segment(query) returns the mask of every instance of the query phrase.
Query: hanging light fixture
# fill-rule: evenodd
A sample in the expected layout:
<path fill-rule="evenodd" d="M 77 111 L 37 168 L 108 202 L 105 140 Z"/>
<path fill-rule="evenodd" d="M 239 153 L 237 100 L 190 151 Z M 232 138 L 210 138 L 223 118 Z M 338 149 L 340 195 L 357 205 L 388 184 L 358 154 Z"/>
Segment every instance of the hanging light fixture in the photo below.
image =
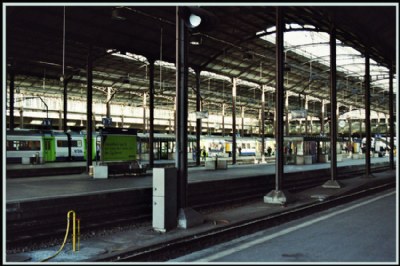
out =
<path fill-rule="evenodd" d="M 208 31 L 214 29 L 215 27 L 218 23 L 218 18 L 212 13 L 202 8 L 194 7 L 183 7 L 181 10 L 180 16 L 184 19 L 186 27 L 191 30 L 196 31 Z"/>

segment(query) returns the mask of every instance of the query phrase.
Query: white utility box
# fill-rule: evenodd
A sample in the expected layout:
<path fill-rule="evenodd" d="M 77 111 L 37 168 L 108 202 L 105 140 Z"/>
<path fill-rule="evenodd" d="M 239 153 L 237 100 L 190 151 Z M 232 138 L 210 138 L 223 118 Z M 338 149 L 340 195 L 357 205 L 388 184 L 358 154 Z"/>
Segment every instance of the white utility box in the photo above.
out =
<path fill-rule="evenodd" d="M 176 228 L 177 224 L 177 172 L 176 168 L 153 168 L 153 198 L 152 219 L 152 223 L 154 230 L 161 232 L 165 232 L 171 229 Z"/>
<path fill-rule="evenodd" d="M 103 166 L 99 165 L 93 165 L 93 178 L 98 178 L 107 179 L 108 177 L 108 167 L 107 165 Z"/>

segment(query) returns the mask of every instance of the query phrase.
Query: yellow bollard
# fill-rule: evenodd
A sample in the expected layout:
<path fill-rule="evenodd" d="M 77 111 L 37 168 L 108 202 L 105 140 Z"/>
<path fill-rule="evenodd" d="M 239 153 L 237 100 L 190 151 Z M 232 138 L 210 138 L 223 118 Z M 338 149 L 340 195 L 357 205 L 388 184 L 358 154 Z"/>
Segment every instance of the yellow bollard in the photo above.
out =
<path fill-rule="evenodd" d="M 67 225 L 66 232 L 63 243 L 62 244 L 58 251 L 53 255 L 49 257 L 42 260 L 40 261 L 43 262 L 47 261 L 57 256 L 61 251 L 63 249 L 68 237 L 68 235 L 70 224 L 70 215 L 72 212 L 73 216 L 73 223 L 72 242 L 73 250 L 75 253 L 76 249 L 76 215 L 74 211 L 72 210 L 70 210 L 67 214 Z M 80 221 L 79 218 L 77 222 L 78 224 L 78 241 L 79 241 L 80 233 Z M 78 250 L 79 248 L 79 242 L 78 243 Z"/>
<path fill-rule="evenodd" d="M 78 252 L 80 248 L 80 220 L 78 217 L 77 222 L 78 230 L 77 228 L 78 232 L 77 233 L 78 243 Z"/>
<path fill-rule="evenodd" d="M 73 214 L 73 218 L 72 216 L 73 222 L 72 239 L 72 245 L 74 253 L 76 250 L 76 215 L 74 211 L 72 210 L 70 210 L 67 215 L 68 219 L 69 218 L 71 213 Z"/>

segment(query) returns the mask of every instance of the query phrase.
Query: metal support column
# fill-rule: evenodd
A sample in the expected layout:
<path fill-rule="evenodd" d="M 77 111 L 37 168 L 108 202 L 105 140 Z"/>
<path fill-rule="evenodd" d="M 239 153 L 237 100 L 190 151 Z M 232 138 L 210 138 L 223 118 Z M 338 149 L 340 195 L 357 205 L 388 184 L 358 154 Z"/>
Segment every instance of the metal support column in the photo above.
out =
<path fill-rule="evenodd" d="M 15 89 L 14 86 L 15 74 L 13 70 L 11 69 L 10 68 L 9 74 L 10 78 L 10 82 L 9 105 L 10 106 L 9 113 L 9 127 L 10 131 L 13 131 L 15 127 L 14 114 L 14 104 L 15 100 L 14 93 Z"/>
<path fill-rule="evenodd" d="M 143 93 L 143 133 L 146 133 L 147 128 L 146 124 L 147 126 L 146 116 L 147 100 L 147 94 L 145 93 Z"/>
<path fill-rule="evenodd" d="M 154 93 L 155 95 L 154 88 L 154 64 L 155 60 L 153 59 L 149 59 L 149 124 L 150 122 L 149 129 L 149 167 L 152 169 L 154 166 L 154 151 L 153 153 L 154 147 Z"/>
<path fill-rule="evenodd" d="M 305 118 L 305 133 L 307 136 L 309 132 L 308 119 L 308 99 L 307 95 L 304 96 L 305 98 L 304 108 L 306 113 Z"/>
<path fill-rule="evenodd" d="M 236 150 L 237 146 L 236 141 L 236 90 L 237 80 L 238 79 L 234 78 L 232 80 L 232 163 L 233 165 L 236 164 Z"/>
<path fill-rule="evenodd" d="M 245 136 L 244 125 L 244 117 L 245 107 L 243 106 L 241 106 L 241 137 L 244 137 Z"/>
<path fill-rule="evenodd" d="M 285 204 L 289 201 L 288 197 L 289 193 L 282 190 L 283 177 L 284 175 L 284 156 L 283 151 L 284 129 L 284 123 L 283 119 L 284 115 L 284 30 L 283 7 L 276 7 L 276 105 L 275 105 L 277 117 L 277 122 L 275 130 L 276 150 L 275 157 L 276 155 L 275 174 L 275 190 L 270 191 L 267 195 L 264 196 L 264 202 L 274 204 Z"/>
<path fill-rule="evenodd" d="M 371 174 L 371 129 L 370 124 L 371 126 L 370 115 L 370 59 L 369 61 L 370 55 L 369 57 L 368 51 L 365 56 L 365 76 L 364 80 L 365 82 L 365 95 L 364 93 L 365 101 L 365 120 L 366 142 L 366 154 L 365 152 L 366 166 L 365 178 L 373 177 Z"/>
<path fill-rule="evenodd" d="M 321 106 L 321 135 L 325 135 L 324 116 L 325 118 L 325 101 L 326 100 L 322 99 Z"/>
<path fill-rule="evenodd" d="M 289 91 L 286 91 L 286 95 L 284 95 L 285 99 L 285 103 L 284 105 L 286 117 L 285 123 L 286 133 L 285 135 L 288 136 L 290 135 L 290 129 L 289 112 L 288 108 L 289 104 Z"/>
<path fill-rule="evenodd" d="M 187 200 L 187 191 L 188 185 L 187 174 L 187 160 L 188 156 L 187 147 L 188 102 L 188 88 L 187 41 L 188 33 L 182 16 L 183 8 L 178 6 L 176 9 L 176 98 L 177 96 L 176 105 L 177 114 L 176 133 L 176 163 L 178 182 L 178 207 L 179 211 L 178 220 L 178 227 L 186 229 L 202 223 L 204 219 L 199 213 L 188 207 Z"/>
<path fill-rule="evenodd" d="M 390 169 L 395 169 L 394 158 L 394 138 L 395 134 L 394 127 L 394 117 L 395 119 L 394 113 L 393 100 L 394 102 L 393 85 L 393 68 L 391 65 L 389 72 L 389 115 L 390 123 L 390 149 L 389 153 L 390 163 Z"/>
<path fill-rule="evenodd" d="M 68 159 L 69 161 L 72 160 L 72 156 L 71 151 L 72 142 L 71 135 L 66 131 L 68 131 L 67 124 L 67 114 L 68 110 L 67 105 L 68 100 L 67 95 L 68 97 L 68 92 L 67 87 L 68 89 L 68 83 L 72 77 L 68 79 L 65 79 L 64 75 L 63 78 L 63 130 L 65 134 L 66 132 L 68 144 Z"/>
<path fill-rule="evenodd" d="M 350 105 L 349 110 L 350 115 L 349 115 L 348 119 L 349 127 L 349 142 L 353 143 L 352 142 L 352 122 L 351 117 L 352 105 Z M 352 153 L 352 150 L 350 150 L 348 151 Z"/>
<path fill-rule="evenodd" d="M 222 135 L 224 138 L 225 134 L 225 103 L 223 103 L 222 106 Z"/>
<path fill-rule="evenodd" d="M 19 111 L 20 111 L 20 122 L 19 126 L 21 130 L 22 129 L 24 128 L 24 119 L 23 115 L 24 111 L 23 109 L 23 105 L 22 105 Z"/>
<path fill-rule="evenodd" d="M 336 29 L 332 25 L 330 35 L 330 96 L 331 100 L 330 105 L 330 140 L 331 150 L 330 148 L 331 156 L 331 179 L 326 182 L 321 186 L 324 188 L 342 188 L 341 184 L 337 180 L 337 101 L 336 96 L 337 92 L 336 71 Z"/>
<path fill-rule="evenodd" d="M 265 163 L 265 95 L 266 85 L 262 85 L 261 106 L 261 162 L 264 163 Z"/>
<path fill-rule="evenodd" d="M 87 123 L 86 127 L 87 137 L 87 148 L 86 146 L 87 151 L 86 156 L 87 154 L 87 161 L 86 168 L 88 173 L 89 173 L 89 169 L 92 164 L 93 153 L 92 145 L 93 147 L 92 134 L 93 127 L 92 116 L 92 102 L 93 90 L 92 86 L 93 78 L 92 74 L 93 68 L 92 52 L 92 48 L 90 45 L 87 58 L 87 100 Z"/>
<path fill-rule="evenodd" d="M 201 118 L 196 118 L 196 166 L 200 166 L 201 158 L 201 152 L 200 141 L 202 130 L 202 122 Z M 196 111 L 199 112 L 201 111 L 201 103 L 200 84 L 200 70 L 196 70 L 195 74 L 196 80 Z"/>

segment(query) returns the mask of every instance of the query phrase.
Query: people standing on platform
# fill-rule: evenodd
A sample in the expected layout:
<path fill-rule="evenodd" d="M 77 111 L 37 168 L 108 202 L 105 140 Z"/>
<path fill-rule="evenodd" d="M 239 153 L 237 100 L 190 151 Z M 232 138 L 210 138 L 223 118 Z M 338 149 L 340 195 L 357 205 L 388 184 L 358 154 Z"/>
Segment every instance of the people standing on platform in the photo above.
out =
<path fill-rule="evenodd" d="M 272 148 L 269 146 L 268 145 L 267 152 L 267 156 L 270 157 L 271 156 Z"/>
<path fill-rule="evenodd" d="M 204 146 L 201 152 L 203 154 L 201 154 L 204 162 L 206 159 L 206 150 Z"/>
<path fill-rule="evenodd" d="M 100 147 L 97 143 L 96 148 L 96 160 L 99 161 L 100 159 Z"/>

